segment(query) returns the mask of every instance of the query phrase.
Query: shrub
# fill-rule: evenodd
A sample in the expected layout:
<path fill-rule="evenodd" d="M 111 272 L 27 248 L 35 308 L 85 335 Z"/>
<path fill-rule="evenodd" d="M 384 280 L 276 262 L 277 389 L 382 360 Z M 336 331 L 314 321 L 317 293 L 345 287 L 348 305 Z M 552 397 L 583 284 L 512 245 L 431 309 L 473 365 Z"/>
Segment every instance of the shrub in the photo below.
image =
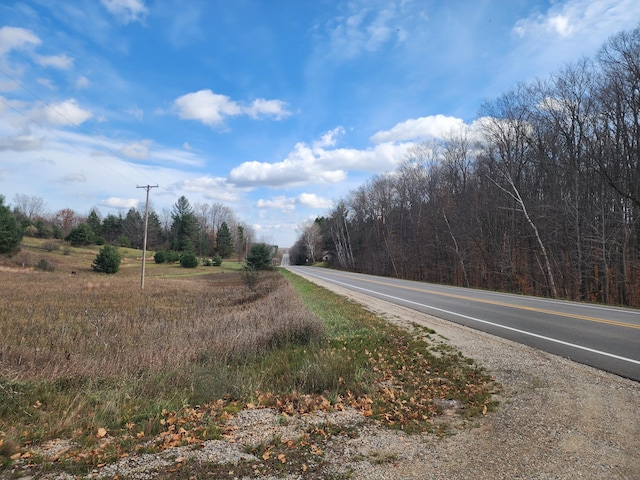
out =
<path fill-rule="evenodd" d="M 271 253 L 270 249 L 266 244 L 262 243 L 257 244 L 253 245 L 247 257 L 246 261 L 247 265 L 250 269 L 259 270 L 271 270 Z"/>
<path fill-rule="evenodd" d="M 81 246 L 85 246 L 94 243 L 94 235 L 93 231 L 89 225 L 85 223 L 82 223 L 72 229 L 65 239 L 67 241 L 73 246 L 77 247 Z"/>
<path fill-rule="evenodd" d="M 28 225 L 24 230 L 24 235 L 30 237 L 37 237 L 38 235 L 38 229 L 37 227 L 33 225 Z"/>
<path fill-rule="evenodd" d="M 180 257 L 180 263 L 182 267 L 187 268 L 195 268 L 199 265 L 199 261 L 195 253 L 191 252 L 184 252 Z"/>
<path fill-rule="evenodd" d="M 35 266 L 36 270 L 41 270 L 47 272 L 53 272 L 55 269 L 55 264 L 46 260 L 47 259 L 42 259 L 38 261 L 38 262 Z"/>
<path fill-rule="evenodd" d="M 105 245 L 100 251 L 93 262 L 92 265 L 93 270 L 97 272 L 101 272 L 109 274 L 114 274 L 118 272 L 121 261 L 121 256 L 116 247 L 109 245 Z"/>
<path fill-rule="evenodd" d="M 157 251 L 154 255 L 154 259 L 155 263 L 159 264 L 167 262 L 166 261 L 166 252 L 164 251 Z"/>
<path fill-rule="evenodd" d="M 219 255 L 215 255 L 212 260 L 213 265 L 215 266 L 219 266 L 222 264 L 223 260 L 221 256 Z"/>
<path fill-rule="evenodd" d="M 47 251 L 48 252 L 56 251 L 60 249 L 60 244 L 54 241 L 48 241 L 42 244 L 43 249 Z"/>
<path fill-rule="evenodd" d="M 118 241 L 119 246 L 126 248 L 131 248 L 131 246 L 129 238 L 125 235 L 120 235 L 118 238 L 117 243 Z"/>

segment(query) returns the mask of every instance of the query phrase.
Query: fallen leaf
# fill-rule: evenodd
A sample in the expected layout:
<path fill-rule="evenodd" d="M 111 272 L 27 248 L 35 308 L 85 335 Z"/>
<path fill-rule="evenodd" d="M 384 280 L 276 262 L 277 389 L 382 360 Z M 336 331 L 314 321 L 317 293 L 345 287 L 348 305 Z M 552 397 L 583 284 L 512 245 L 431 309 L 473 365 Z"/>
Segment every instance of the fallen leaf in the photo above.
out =
<path fill-rule="evenodd" d="M 487 414 L 487 406 L 485 405 L 483 405 L 482 414 L 485 415 Z"/>
<path fill-rule="evenodd" d="M 97 432 L 97 438 L 102 438 L 106 436 L 107 432 L 108 431 L 104 428 L 100 427 Z"/>
<path fill-rule="evenodd" d="M 277 458 L 281 461 L 282 464 L 286 463 L 286 456 L 283 454 L 279 454 Z"/>
<path fill-rule="evenodd" d="M 268 460 L 269 459 L 271 455 L 271 451 L 267 451 L 263 453 L 262 457 L 264 460 Z"/>

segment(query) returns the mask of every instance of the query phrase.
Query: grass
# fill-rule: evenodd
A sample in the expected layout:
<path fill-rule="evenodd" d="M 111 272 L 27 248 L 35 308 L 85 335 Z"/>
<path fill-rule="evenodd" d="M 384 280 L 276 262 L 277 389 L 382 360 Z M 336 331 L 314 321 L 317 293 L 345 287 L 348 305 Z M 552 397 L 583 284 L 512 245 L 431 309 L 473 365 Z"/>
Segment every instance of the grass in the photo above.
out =
<path fill-rule="evenodd" d="M 435 398 L 456 399 L 465 407 L 460 414 L 471 418 L 493 408 L 491 394 L 497 387 L 483 370 L 451 348 L 434 349 L 423 329 L 409 332 L 383 321 L 360 306 L 285 271 L 262 274 L 251 289 L 244 284 L 239 263 L 225 262 L 228 268 L 202 267 L 193 270 L 147 262 L 145 291 L 139 289 L 140 251 L 126 250 L 120 273 L 109 276 L 92 272 L 90 266 L 100 247 L 44 249 L 42 240 L 26 239 L 20 253 L 0 266 L 3 294 L 0 300 L 0 364 L 0 469 L 19 461 L 30 461 L 41 469 L 58 469 L 80 473 L 130 453 L 194 444 L 219 437 L 226 418 L 249 404 L 279 408 L 284 415 L 350 406 L 387 425 L 410 432 L 428 431 L 445 434 L 442 424 L 431 421 L 441 413 Z M 320 442 L 345 431 L 327 427 L 320 436 L 310 433 L 293 445 L 274 441 L 260 447 L 274 452 L 265 468 L 278 472 L 284 468 L 277 455 L 286 455 L 288 468 L 308 468 L 321 465 L 317 452 L 322 450 Z M 35 446 L 60 439 L 71 440 L 73 447 L 54 460 L 26 456 Z M 31 268 L 43 258 L 57 267 L 51 273 Z M 186 470 L 215 472 L 218 467 L 191 465 Z M 235 475 L 243 469 L 251 466 L 235 466 Z"/>

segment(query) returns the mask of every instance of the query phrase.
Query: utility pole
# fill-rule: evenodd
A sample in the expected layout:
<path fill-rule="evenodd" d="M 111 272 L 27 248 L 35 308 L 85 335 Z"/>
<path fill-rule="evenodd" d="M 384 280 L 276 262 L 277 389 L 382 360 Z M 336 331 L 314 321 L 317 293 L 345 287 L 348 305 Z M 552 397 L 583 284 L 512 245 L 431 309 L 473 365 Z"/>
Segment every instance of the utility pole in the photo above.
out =
<path fill-rule="evenodd" d="M 159 185 L 147 185 L 145 186 L 138 186 L 135 188 L 144 188 L 146 191 L 145 216 L 144 234 L 143 245 L 142 267 L 141 274 L 141 284 L 140 288 L 144 290 L 144 280 L 145 272 L 146 256 L 147 236 L 148 222 L 148 218 L 149 192 L 151 188 L 157 188 Z"/>

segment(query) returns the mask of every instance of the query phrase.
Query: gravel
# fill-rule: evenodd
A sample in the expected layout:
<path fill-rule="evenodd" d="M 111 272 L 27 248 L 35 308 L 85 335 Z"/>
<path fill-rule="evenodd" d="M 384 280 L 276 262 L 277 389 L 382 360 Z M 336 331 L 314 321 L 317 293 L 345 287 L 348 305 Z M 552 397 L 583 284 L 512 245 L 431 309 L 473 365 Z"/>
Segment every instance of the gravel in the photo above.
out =
<path fill-rule="evenodd" d="M 346 447 L 364 453 L 374 446 L 397 456 L 397 460 L 380 465 L 364 460 L 351 478 L 369 479 L 405 478 L 460 479 L 640 479 L 640 384 L 542 351 L 379 300 L 309 277 L 311 281 L 360 303 L 387 320 L 406 326 L 415 323 L 431 328 L 463 353 L 485 367 L 503 387 L 499 408 L 477 422 L 476 428 L 466 428 L 455 435 L 439 439 L 427 435 L 411 436 L 375 429 L 367 436 L 363 432 Z M 335 463 L 345 461 L 338 456 Z"/>
<path fill-rule="evenodd" d="M 349 408 L 343 412 L 325 412 L 287 417 L 284 423 L 281 414 L 271 409 L 251 409 L 240 412 L 231 420 L 224 439 L 206 442 L 200 449 L 185 447 L 170 449 L 154 455 L 136 455 L 94 471 L 85 478 L 118 478 L 150 479 L 185 461 L 233 463 L 260 461 L 245 448 L 278 437 L 284 440 L 297 438 L 312 424 L 332 423 L 357 428 L 358 436 L 336 435 L 325 445 L 323 478 L 378 479 L 603 479 L 640 479 L 640 384 L 560 357 L 338 287 L 314 278 L 309 280 L 363 304 L 378 315 L 402 326 L 417 324 L 431 328 L 448 343 L 484 367 L 503 386 L 497 409 L 469 425 L 453 417 L 442 419 L 451 423 L 454 434 L 441 438 L 429 434 L 409 435 L 379 426 Z M 289 474 L 277 477 L 287 479 L 305 478 L 304 474 Z M 70 479 L 75 477 L 59 474 L 42 478 Z"/>

